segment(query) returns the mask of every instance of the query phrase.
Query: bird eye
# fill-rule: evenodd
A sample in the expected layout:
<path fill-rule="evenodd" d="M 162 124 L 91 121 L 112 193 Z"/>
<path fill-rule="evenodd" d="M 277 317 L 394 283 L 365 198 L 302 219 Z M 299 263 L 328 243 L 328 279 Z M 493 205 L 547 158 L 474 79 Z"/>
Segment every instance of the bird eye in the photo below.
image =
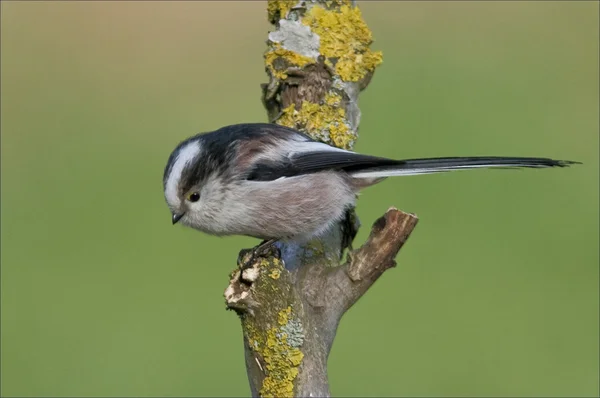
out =
<path fill-rule="evenodd" d="M 193 192 L 188 196 L 188 200 L 191 202 L 197 202 L 200 198 L 200 194 L 197 192 Z"/>

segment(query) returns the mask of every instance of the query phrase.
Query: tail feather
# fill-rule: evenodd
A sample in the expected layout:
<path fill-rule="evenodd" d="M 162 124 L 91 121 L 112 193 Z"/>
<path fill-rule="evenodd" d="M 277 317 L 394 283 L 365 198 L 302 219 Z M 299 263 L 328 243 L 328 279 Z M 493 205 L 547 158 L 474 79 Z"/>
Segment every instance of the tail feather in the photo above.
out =
<path fill-rule="evenodd" d="M 506 168 L 510 169 L 519 168 L 538 168 L 567 167 L 573 164 L 580 164 L 580 162 L 560 160 L 545 158 L 505 157 L 449 157 L 447 158 L 438 158 L 416 159 L 401 160 L 392 165 L 376 165 L 351 172 L 350 173 L 353 178 L 381 178 L 395 176 L 417 175 L 462 170 L 481 168 Z"/>

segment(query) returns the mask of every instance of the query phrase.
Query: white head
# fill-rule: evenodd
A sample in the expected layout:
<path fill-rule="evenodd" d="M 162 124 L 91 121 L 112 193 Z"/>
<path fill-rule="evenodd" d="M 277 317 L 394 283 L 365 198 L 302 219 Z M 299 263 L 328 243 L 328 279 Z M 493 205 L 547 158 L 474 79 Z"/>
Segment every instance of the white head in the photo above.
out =
<path fill-rule="evenodd" d="M 200 198 L 200 187 L 189 183 L 188 171 L 198 162 L 198 158 L 201 152 L 201 145 L 198 139 L 191 139 L 180 144 L 172 153 L 165 170 L 163 182 L 165 198 L 170 209 L 173 214 L 173 223 L 176 223 Z"/>

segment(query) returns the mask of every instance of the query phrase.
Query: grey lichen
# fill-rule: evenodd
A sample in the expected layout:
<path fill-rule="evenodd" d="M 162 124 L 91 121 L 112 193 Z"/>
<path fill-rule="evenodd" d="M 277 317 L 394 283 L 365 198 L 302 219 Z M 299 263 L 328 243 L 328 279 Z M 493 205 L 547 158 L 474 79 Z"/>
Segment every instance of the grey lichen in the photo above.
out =
<path fill-rule="evenodd" d="M 312 58 L 316 60 L 319 55 L 320 39 L 318 35 L 312 32 L 310 28 L 298 21 L 292 21 L 284 19 L 279 21 L 279 29 L 270 33 L 268 37 L 270 41 L 281 44 L 284 49 L 295 52 L 301 55 Z"/>
<path fill-rule="evenodd" d="M 297 319 L 290 319 L 287 324 L 286 324 L 281 327 L 281 331 L 287 335 L 287 342 L 290 346 L 295 347 L 301 347 L 304 341 L 304 333 L 301 321 Z"/>

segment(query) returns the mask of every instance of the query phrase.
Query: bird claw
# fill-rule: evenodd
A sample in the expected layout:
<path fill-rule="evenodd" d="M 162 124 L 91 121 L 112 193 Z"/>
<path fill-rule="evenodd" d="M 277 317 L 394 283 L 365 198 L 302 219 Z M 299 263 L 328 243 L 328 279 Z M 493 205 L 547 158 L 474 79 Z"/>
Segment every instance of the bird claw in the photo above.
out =
<path fill-rule="evenodd" d="M 279 259 L 281 258 L 281 250 L 273 244 L 277 241 L 275 240 L 266 240 L 257 246 L 253 248 L 249 249 L 242 249 L 239 253 L 237 262 L 239 267 L 242 272 L 247 269 L 252 268 L 259 258 L 275 257 Z"/>
<path fill-rule="evenodd" d="M 242 271 L 252 266 L 252 265 L 254 258 L 254 249 L 242 249 L 239 253 L 237 261 L 238 266 Z"/>

